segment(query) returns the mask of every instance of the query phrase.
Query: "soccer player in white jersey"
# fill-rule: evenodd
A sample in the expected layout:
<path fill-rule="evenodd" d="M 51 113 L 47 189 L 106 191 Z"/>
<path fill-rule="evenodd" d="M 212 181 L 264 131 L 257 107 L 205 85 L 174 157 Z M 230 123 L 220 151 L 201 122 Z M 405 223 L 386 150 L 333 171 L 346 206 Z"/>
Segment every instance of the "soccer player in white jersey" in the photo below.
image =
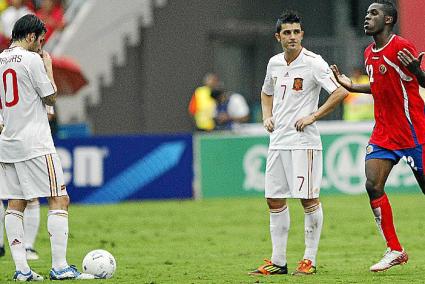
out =
<path fill-rule="evenodd" d="M 268 156 L 266 165 L 265 188 L 265 195 L 270 212 L 270 230 L 272 245 L 272 258 L 250 274 L 288 274 L 286 254 L 287 241 L 290 224 L 290 217 L 286 198 L 296 198 L 300 200 L 305 212 L 305 253 L 293 275 L 301 275 L 312 274 L 316 273 L 316 258 L 323 220 L 323 215 L 319 197 L 322 174 L 322 147 L 319 133 L 315 121 L 329 113 L 348 95 L 348 91 L 337 83 L 327 63 L 318 55 L 303 48 L 301 44 L 304 34 L 300 18 L 296 12 L 285 11 L 277 21 L 275 37 L 282 47 L 283 52 L 271 58 L 268 65 L 261 96 L 264 128 L 271 133 Z M 331 94 L 324 104 L 318 109 L 319 94 L 322 87 Z"/>
<path fill-rule="evenodd" d="M 40 197 L 47 197 L 49 205 L 47 228 L 50 236 L 52 260 L 52 268 L 50 272 L 50 278 L 55 280 L 70 279 L 93 279 L 95 276 L 79 273 L 75 267 L 67 264 L 66 255 L 68 232 L 68 210 L 69 200 L 64 183 L 62 167 L 54 146 L 48 122 L 46 109 L 45 105 L 54 105 L 56 98 L 56 88 L 54 83 L 51 58 L 47 52 L 40 50 L 46 30 L 44 23 L 34 15 L 25 15 L 16 22 L 13 29 L 11 46 L 0 54 L 0 76 L 4 79 L 0 87 L 0 111 L 5 123 L 0 136 L 0 199 L 8 199 L 8 205 L 5 215 L 5 222 L 6 232 L 10 249 L 16 268 L 13 278 L 19 281 L 43 280 L 43 277 L 32 271 L 27 262 L 24 241 L 23 214 L 28 200 Z"/>
<path fill-rule="evenodd" d="M 24 224 L 24 242 L 26 253 L 27 260 L 38 260 L 39 256 L 37 252 L 34 248 L 35 241 L 38 234 L 40 221 L 40 203 L 38 198 L 34 198 L 36 199 L 29 200 L 25 209 L 24 214 L 23 220 Z M 4 245 L 4 238 L 3 234 L 4 230 L 0 229 L 0 257 L 4 256 L 5 252 Z M 4 207 L 2 202 L 0 199 L 0 228 L 4 228 Z M 53 106 L 46 105 L 46 110 L 48 115 L 54 115 L 54 110 Z M 1 117 L 1 123 L 3 126 L 3 120 Z"/>

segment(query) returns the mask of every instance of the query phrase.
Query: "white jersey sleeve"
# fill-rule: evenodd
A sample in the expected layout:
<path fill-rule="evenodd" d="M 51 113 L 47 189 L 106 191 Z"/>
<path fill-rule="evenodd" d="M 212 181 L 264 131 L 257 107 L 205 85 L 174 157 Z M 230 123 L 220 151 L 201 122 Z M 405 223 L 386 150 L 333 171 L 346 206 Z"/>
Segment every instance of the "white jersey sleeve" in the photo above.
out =
<path fill-rule="evenodd" d="M 262 92 L 270 96 L 272 96 L 274 93 L 274 81 L 271 72 L 271 62 L 269 61 L 267 68 L 266 74 L 262 88 Z"/>
<path fill-rule="evenodd" d="M 48 77 L 42 60 L 41 57 L 35 56 L 34 56 L 30 63 L 29 67 L 31 71 L 29 74 L 30 80 L 33 86 L 37 93 L 41 98 L 46 97 L 55 93 L 54 87 L 53 86 L 49 78 Z"/>
<path fill-rule="evenodd" d="M 340 86 L 337 82 L 328 64 L 320 57 L 313 61 L 312 65 L 312 69 L 314 80 L 323 88 L 329 93 L 333 92 Z"/>

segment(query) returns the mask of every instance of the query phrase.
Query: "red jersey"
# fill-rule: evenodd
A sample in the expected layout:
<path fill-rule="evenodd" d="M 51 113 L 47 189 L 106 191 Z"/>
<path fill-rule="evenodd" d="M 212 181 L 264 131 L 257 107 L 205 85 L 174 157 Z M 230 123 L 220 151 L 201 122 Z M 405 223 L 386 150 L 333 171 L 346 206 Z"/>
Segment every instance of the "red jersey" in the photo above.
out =
<path fill-rule="evenodd" d="M 416 58 L 418 55 L 416 48 L 407 40 L 397 35 L 393 35 L 389 42 L 382 48 L 376 50 L 374 42 L 368 46 L 364 52 L 366 69 L 369 76 L 371 90 L 374 100 L 375 125 L 369 142 L 390 150 L 412 148 L 419 144 L 425 144 L 425 111 L 424 102 L 420 96 L 419 91 L 419 85 L 416 77 L 397 59 L 397 53 L 404 48 L 408 49 Z"/>

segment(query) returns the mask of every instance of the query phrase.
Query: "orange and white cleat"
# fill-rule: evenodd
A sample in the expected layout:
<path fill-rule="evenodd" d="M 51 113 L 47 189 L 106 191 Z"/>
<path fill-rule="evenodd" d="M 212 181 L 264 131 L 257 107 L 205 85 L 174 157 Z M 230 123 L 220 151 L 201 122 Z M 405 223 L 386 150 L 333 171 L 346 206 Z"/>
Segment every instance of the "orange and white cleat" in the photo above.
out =
<path fill-rule="evenodd" d="M 294 275 L 311 275 L 316 273 L 316 267 L 312 265 L 312 261 L 308 259 L 303 259 L 303 260 L 299 262 L 297 269 L 291 274 Z"/>
<path fill-rule="evenodd" d="M 288 272 L 286 263 L 284 266 L 279 266 L 275 264 L 273 264 L 270 260 L 264 259 L 265 263 L 266 264 L 262 265 L 255 270 L 249 273 L 251 275 L 272 275 L 287 274 Z"/>
<path fill-rule="evenodd" d="M 380 272 L 385 271 L 390 268 L 397 265 L 402 265 L 408 262 L 408 256 L 407 254 L 404 250 L 400 252 L 400 251 L 391 250 L 388 248 L 382 259 L 377 263 L 371 266 L 370 269 L 371 272 Z"/>

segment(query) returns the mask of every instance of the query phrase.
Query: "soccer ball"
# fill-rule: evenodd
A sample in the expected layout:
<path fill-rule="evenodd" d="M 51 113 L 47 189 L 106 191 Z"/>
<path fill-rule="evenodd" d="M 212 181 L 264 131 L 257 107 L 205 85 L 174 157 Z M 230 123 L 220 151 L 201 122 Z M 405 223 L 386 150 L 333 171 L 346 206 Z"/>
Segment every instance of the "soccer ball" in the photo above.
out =
<path fill-rule="evenodd" d="M 82 264 L 83 272 L 94 275 L 97 278 L 111 278 L 116 270 L 116 262 L 114 257 L 107 250 L 98 249 L 89 252 L 84 258 Z"/>

